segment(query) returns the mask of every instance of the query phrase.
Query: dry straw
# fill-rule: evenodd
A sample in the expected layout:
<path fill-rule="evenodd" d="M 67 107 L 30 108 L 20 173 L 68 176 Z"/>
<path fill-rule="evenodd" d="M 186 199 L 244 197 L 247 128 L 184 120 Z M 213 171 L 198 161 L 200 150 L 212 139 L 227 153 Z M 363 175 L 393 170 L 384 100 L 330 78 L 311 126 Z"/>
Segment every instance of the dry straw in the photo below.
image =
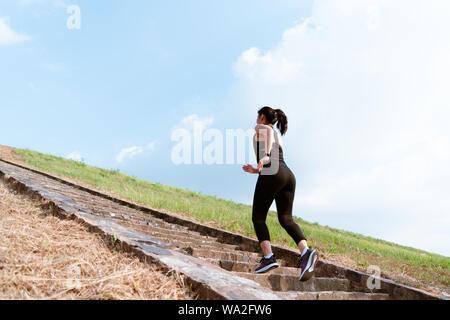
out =
<path fill-rule="evenodd" d="M 100 236 L 89 232 L 80 224 L 72 220 L 63 220 L 45 213 L 37 203 L 21 195 L 14 194 L 0 182 L 0 299 L 165 299 L 191 299 L 195 298 L 187 286 L 184 278 L 175 272 L 165 273 L 156 267 L 145 264 L 130 254 L 111 250 Z"/>

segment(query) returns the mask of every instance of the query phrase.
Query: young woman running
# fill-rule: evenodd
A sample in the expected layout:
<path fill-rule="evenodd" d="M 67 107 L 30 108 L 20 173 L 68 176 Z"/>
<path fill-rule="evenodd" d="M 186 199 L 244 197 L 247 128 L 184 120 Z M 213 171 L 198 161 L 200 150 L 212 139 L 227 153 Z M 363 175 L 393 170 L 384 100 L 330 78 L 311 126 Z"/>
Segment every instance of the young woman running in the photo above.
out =
<path fill-rule="evenodd" d="M 286 164 L 283 157 L 282 141 L 273 127 L 275 123 L 283 136 L 287 130 L 287 118 L 282 110 L 266 106 L 258 110 L 257 123 L 253 140 L 258 165 L 256 169 L 249 164 L 243 166 L 243 170 L 249 173 L 258 174 L 253 200 L 252 219 L 256 234 L 264 256 L 261 260 L 259 266 L 255 269 L 254 273 L 264 273 L 279 266 L 272 252 L 271 248 L 269 231 L 265 222 L 271 204 L 275 200 L 280 224 L 294 240 L 300 249 L 301 257 L 297 266 L 302 270 L 298 280 L 305 281 L 313 277 L 315 265 L 319 256 L 317 251 L 309 249 L 305 237 L 300 228 L 294 221 L 292 217 L 292 211 L 296 182 L 294 174 Z"/>

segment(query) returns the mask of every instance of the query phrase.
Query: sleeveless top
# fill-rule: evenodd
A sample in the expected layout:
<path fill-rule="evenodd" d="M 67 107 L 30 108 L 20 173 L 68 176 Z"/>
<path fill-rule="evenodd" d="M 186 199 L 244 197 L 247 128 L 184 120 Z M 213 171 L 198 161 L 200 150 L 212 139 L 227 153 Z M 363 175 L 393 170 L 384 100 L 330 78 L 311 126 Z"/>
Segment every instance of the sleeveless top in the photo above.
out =
<path fill-rule="evenodd" d="M 274 129 L 273 128 L 274 134 L 274 136 L 275 140 L 272 145 L 271 151 L 269 155 L 269 160 L 265 165 L 264 163 L 263 167 L 270 167 L 273 159 L 275 159 L 276 153 L 273 152 L 274 148 L 278 148 L 278 160 L 280 164 L 285 164 L 284 158 L 283 155 L 283 150 L 280 144 L 279 143 L 278 136 L 278 132 Z M 265 140 L 259 141 L 256 140 L 256 132 L 253 138 L 253 144 L 256 156 L 257 162 L 258 163 L 266 154 L 265 144 Z"/>

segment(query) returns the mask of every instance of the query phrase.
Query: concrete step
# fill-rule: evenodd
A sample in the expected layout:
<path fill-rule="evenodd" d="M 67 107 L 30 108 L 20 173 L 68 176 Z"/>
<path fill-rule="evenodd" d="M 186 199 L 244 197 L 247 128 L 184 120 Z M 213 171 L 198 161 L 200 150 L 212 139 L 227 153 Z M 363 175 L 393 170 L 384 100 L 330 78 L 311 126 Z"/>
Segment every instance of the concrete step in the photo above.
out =
<path fill-rule="evenodd" d="M 143 215 L 134 218 L 141 224 L 146 225 L 150 227 L 163 229 L 166 230 L 171 230 L 183 232 L 191 232 L 188 227 L 176 224 L 172 224 L 165 221 L 161 219 L 147 215 Z"/>
<path fill-rule="evenodd" d="M 390 299 L 388 294 L 378 293 L 347 292 L 343 291 L 332 291 L 310 292 L 303 292 L 290 291 L 286 292 L 282 292 L 278 293 L 281 298 L 287 300 L 388 300 Z"/>
<path fill-rule="evenodd" d="M 223 260 L 229 260 L 237 262 L 250 263 L 256 264 L 260 262 L 261 256 L 260 254 L 249 252 L 244 251 L 228 250 L 210 250 L 198 248 L 188 248 L 187 252 L 192 255 L 196 257 L 208 259 Z"/>
<path fill-rule="evenodd" d="M 150 228 L 156 228 L 166 230 L 184 232 L 190 232 L 187 226 L 183 226 L 176 224 L 171 224 L 161 219 L 151 216 L 147 214 L 142 214 L 138 215 L 122 210 L 122 211 L 110 209 L 104 209 L 102 207 L 94 209 L 95 213 L 105 217 L 113 220 L 118 223 L 129 223 L 135 225 L 143 226 L 147 226 Z"/>
<path fill-rule="evenodd" d="M 216 242 L 214 238 L 212 239 L 206 239 L 184 236 L 185 235 L 180 235 L 170 232 L 170 234 L 157 232 L 153 231 L 146 231 L 147 234 L 151 235 L 151 236 L 162 240 L 164 239 L 168 239 L 168 237 L 173 240 L 177 240 L 183 242 L 196 244 L 201 245 L 208 245 L 216 247 L 223 249 L 235 250 L 237 246 L 235 245 L 228 244 Z"/>
<path fill-rule="evenodd" d="M 170 243 L 180 248 L 200 248 L 220 251 L 227 250 L 231 251 L 238 250 L 239 246 L 235 245 L 225 244 L 213 241 L 209 241 L 192 239 L 185 237 L 176 236 L 172 236 L 170 233 L 166 234 L 162 234 L 154 232 L 145 232 L 155 238 L 163 242 Z"/>
<path fill-rule="evenodd" d="M 236 275 L 252 280 L 275 291 L 305 291 L 309 292 L 328 291 L 350 291 L 350 283 L 348 279 L 328 278 L 320 278 L 314 277 L 307 281 L 298 281 L 298 275 L 291 275 L 271 273 L 261 274 L 257 274 L 241 272 L 235 272 Z"/>
<path fill-rule="evenodd" d="M 200 241 L 216 242 L 217 239 L 213 237 L 205 236 L 193 231 L 187 231 L 183 229 L 172 229 L 166 228 L 162 226 L 150 226 L 146 224 L 139 224 L 127 222 L 121 222 L 120 224 L 140 231 L 149 234 L 166 236 L 170 234 L 170 236 L 180 240 L 185 239 Z"/>
<path fill-rule="evenodd" d="M 258 266 L 260 259 L 256 260 L 256 258 L 254 262 L 248 262 L 238 261 L 225 259 L 205 258 L 209 262 L 218 265 L 224 269 L 229 271 L 242 272 L 246 272 L 253 273 L 255 268 Z M 272 270 L 271 273 L 296 275 L 300 275 L 300 269 L 295 268 L 285 267 L 285 262 L 281 260 L 277 260 L 277 263 L 281 266 Z"/>

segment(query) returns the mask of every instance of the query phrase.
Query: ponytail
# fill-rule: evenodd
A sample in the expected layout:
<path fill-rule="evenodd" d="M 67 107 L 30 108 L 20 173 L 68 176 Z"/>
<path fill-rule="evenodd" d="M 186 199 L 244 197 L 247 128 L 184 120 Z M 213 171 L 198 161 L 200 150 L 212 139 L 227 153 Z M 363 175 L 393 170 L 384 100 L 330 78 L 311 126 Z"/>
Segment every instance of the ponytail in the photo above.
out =
<path fill-rule="evenodd" d="M 282 135 L 284 135 L 286 132 L 288 127 L 288 123 L 287 118 L 284 112 L 280 109 L 276 109 L 275 112 L 277 115 L 278 120 L 277 121 L 277 127 Z"/>
<path fill-rule="evenodd" d="M 281 134 L 283 135 L 286 133 L 287 129 L 287 122 L 288 124 L 287 118 L 284 112 L 280 109 L 273 109 L 269 106 L 265 106 L 258 110 L 258 115 L 264 114 L 267 122 L 270 124 L 275 125 L 277 126 Z"/>

